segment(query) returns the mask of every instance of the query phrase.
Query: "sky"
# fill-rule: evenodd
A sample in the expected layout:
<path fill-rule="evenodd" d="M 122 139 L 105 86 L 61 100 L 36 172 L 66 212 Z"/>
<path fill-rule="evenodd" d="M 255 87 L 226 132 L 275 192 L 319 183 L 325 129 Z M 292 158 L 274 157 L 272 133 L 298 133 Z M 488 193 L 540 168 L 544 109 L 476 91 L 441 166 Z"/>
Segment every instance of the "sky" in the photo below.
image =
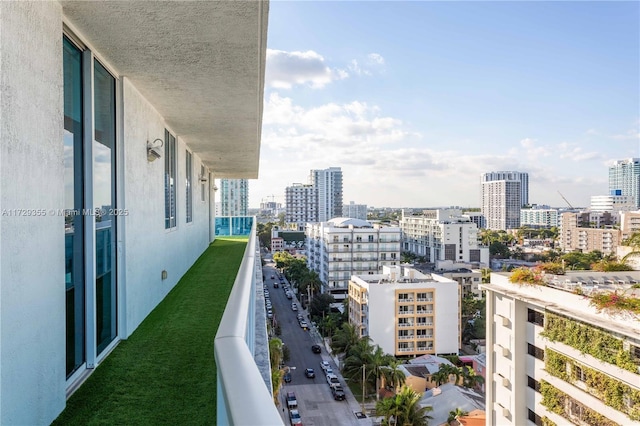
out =
<path fill-rule="evenodd" d="M 254 208 L 264 201 L 284 202 L 285 188 L 295 183 L 307 183 L 310 169 L 343 168 L 343 201 L 377 207 L 480 207 L 480 175 L 484 172 L 511 170 L 529 173 L 529 202 L 566 208 L 562 195 L 574 206 L 588 206 L 592 195 L 608 194 L 608 165 L 617 160 L 640 156 L 640 2 L 526 2 L 514 1 L 492 2 L 376 2 L 360 1 L 346 2 L 270 1 L 259 179 L 249 181 L 249 206 Z"/>

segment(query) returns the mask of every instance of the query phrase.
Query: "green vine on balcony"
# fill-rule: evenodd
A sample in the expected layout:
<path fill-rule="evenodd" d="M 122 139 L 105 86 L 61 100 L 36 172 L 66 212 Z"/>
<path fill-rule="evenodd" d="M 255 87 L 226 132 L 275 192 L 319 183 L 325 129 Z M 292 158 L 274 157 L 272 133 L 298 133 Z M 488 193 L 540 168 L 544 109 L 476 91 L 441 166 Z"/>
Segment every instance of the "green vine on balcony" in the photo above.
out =
<path fill-rule="evenodd" d="M 580 421 L 592 426 L 617 426 L 617 423 L 614 422 L 572 398 L 568 395 L 556 388 L 546 381 L 540 380 L 540 392 L 542 396 L 541 404 L 551 411 L 569 420 L 573 420 L 571 416 L 568 412 L 570 403 L 575 406 L 580 406 L 581 410 Z"/>
<path fill-rule="evenodd" d="M 551 349 L 547 348 L 545 351 L 545 368 L 548 373 L 574 385 L 577 380 L 572 374 L 579 367 L 582 372 L 587 392 L 595 396 L 601 400 L 607 405 L 615 409 L 628 415 L 631 420 L 640 420 L 640 390 L 635 389 L 605 374 L 579 363 L 574 360 Z"/>
<path fill-rule="evenodd" d="M 623 339 L 619 339 L 604 331 L 592 326 L 564 317 L 546 311 L 544 329 L 540 334 L 551 341 L 563 343 L 576 349 L 583 353 L 586 353 L 600 360 L 619 367 L 628 371 L 638 374 L 638 365 L 634 361 L 630 352 L 624 349 Z"/>
<path fill-rule="evenodd" d="M 542 426 L 557 426 L 556 423 L 549 419 L 548 417 L 544 416 L 541 418 Z"/>
<path fill-rule="evenodd" d="M 623 294 L 619 294 L 618 292 L 598 292 L 590 296 L 590 305 L 595 307 L 599 313 L 600 312 L 604 311 L 611 314 L 622 313 L 628 313 L 636 318 L 640 318 L 640 298 Z"/>

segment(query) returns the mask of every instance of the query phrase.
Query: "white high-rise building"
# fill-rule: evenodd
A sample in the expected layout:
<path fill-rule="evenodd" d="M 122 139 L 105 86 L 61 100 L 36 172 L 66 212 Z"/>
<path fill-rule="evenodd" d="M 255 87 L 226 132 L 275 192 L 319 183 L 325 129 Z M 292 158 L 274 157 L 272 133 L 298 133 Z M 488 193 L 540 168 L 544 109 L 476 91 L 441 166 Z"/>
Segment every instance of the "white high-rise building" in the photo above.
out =
<path fill-rule="evenodd" d="M 630 195 L 601 195 L 599 196 L 591 196 L 590 210 L 600 212 L 615 212 L 636 210 L 636 205 L 635 198 Z"/>
<path fill-rule="evenodd" d="M 640 425 L 640 321 L 633 311 L 592 304 L 594 294 L 618 293 L 618 297 L 640 297 L 640 290 L 632 288 L 634 284 L 640 282 L 640 272 L 616 272 L 569 271 L 564 275 L 544 275 L 545 284 L 535 285 L 509 282 L 510 273 L 491 273 L 491 283 L 480 285 L 486 292 L 486 409 L 486 425 L 560 425 L 571 424 L 601 426 L 626 425 Z"/>
<path fill-rule="evenodd" d="M 299 230 L 304 230 L 307 222 L 318 222 L 317 191 L 315 185 L 296 183 L 291 186 L 286 187 L 285 192 L 285 222 Z"/>
<path fill-rule="evenodd" d="M 427 262 L 436 263 L 440 261 L 450 261 L 454 263 L 473 263 L 480 267 L 487 267 L 489 263 L 489 248 L 480 246 L 478 239 L 478 226 L 473 222 L 458 209 L 424 210 L 421 215 L 406 215 L 403 209 L 400 224 L 403 234 L 403 251 L 407 251 L 419 256 L 424 256 Z"/>
<path fill-rule="evenodd" d="M 220 212 L 221 216 L 247 216 L 248 212 L 248 179 L 220 179 Z"/>
<path fill-rule="evenodd" d="M 388 267 L 384 266 L 381 273 L 370 275 L 354 275 L 349 282 L 349 322 L 356 327 L 360 336 L 368 336 L 387 353 L 397 356 L 421 356 L 427 354 L 458 354 L 461 342 L 460 301 L 460 290 L 457 282 L 435 274 L 426 275 L 412 268 L 397 266 Z"/>
<path fill-rule="evenodd" d="M 609 167 L 609 191 L 610 195 L 632 196 L 634 198 L 635 206 L 640 208 L 640 158 L 630 158 L 628 159 L 616 161 L 616 163 Z"/>
<path fill-rule="evenodd" d="M 342 210 L 343 206 L 343 175 L 340 167 L 332 167 L 324 170 L 311 170 L 309 178 L 309 183 L 313 185 L 316 189 L 318 222 L 322 222 L 327 221 L 333 218 L 343 216 Z"/>
<path fill-rule="evenodd" d="M 522 204 L 521 199 L 521 181 L 517 180 L 494 180 L 484 181 L 484 174 L 481 184 L 481 196 L 482 200 L 481 205 L 482 213 L 485 217 L 487 229 L 498 230 L 504 230 L 520 228 L 520 212 Z"/>
<path fill-rule="evenodd" d="M 342 216 L 345 217 L 364 220 L 367 220 L 367 204 L 356 204 L 352 201 L 348 204 L 344 204 L 342 211 Z"/>
<path fill-rule="evenodd" d="M 327 222 L 307 223 L 306 229 L 307 265 L 309 269 L 317 272 L 323 284 L 323 293 L 329 293 L 337 300 L 343 300 L 347 297 L 348 283 L 352 275 L 380 274 L 383 266 L 392 266 L 400 263 L 400 243 L 401 231 L 399 227 L 386 227 L 358 219 L 344 218 L 335 218 Z"/>
<path fill-rule="evenodd" d="M 493 172 L 483 173 L 481 176 L 481 182 L 498 181 L 504 180 L 509 181 L 519 181 L 520 183 L 521 197 L 520 195 L 521 206 L 529 204 L 529 177 L 527 172 L 509 171 L 499 171 L 497 172 Z"/>

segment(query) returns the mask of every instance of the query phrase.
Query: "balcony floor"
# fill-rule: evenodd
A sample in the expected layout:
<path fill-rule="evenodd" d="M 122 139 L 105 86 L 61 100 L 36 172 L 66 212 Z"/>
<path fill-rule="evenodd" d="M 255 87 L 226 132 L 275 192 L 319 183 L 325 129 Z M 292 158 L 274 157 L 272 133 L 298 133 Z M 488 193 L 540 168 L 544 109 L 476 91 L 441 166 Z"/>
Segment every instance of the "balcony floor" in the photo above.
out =
<path fill-rule="evenodd" d="M 214 338 L 245 251 L 247 238 L 218 238 L 211 244 L 166 297 L 148 316 L 128 339 L 121 342 L 77 391 L 68 399 L 66 408 L 53 424 L 58 425 L 118 424 L 124 425 L 171 424 L 216 424 L 216 367 L 214 359 Z"/>

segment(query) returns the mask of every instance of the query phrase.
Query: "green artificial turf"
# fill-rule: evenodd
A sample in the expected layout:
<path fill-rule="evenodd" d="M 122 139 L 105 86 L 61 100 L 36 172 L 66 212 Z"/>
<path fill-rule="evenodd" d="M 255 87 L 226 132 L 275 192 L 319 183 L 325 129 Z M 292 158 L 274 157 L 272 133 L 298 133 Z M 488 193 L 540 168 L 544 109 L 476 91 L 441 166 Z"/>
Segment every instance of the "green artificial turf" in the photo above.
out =
<path fill-rule="evenodd" d="M 58 425 L 87 425 L 94 424 L 117 425 L 214 425 L 216 421 L 216 369 L 214 357 L 214 338 L 242 259 L 247 242 L 246 238 L 218 238 L 200 257 L 168 295 L 147 317 L 128 340 L 122 341 L 68 401 L 66 408 L 53 424 Z"/>

